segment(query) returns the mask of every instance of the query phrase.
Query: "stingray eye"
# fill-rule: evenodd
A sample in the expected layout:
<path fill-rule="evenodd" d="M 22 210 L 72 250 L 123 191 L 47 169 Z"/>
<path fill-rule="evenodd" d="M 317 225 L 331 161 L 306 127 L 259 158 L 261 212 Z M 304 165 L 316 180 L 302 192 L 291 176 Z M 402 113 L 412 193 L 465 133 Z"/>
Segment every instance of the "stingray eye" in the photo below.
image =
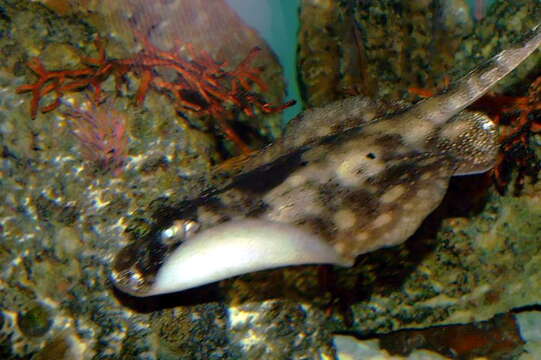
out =
<path fill-rule="evenodd" d="M 376 157 L 377 157 L 375 153 L 371 152 L 367 154 L 366 157 L 366 158 L 371 159 L 376 159 Z"/>
<path fill-rule="evenodd" d="M 181 242 L 185 241 L 197 233 L 200 228 L 200 224 L 194 220 L 186 219 L 180 220 L 175 220 L 171 226 L 161 232 L 160 239 L 163 245 L 170 246 L 175 244 Z"/>

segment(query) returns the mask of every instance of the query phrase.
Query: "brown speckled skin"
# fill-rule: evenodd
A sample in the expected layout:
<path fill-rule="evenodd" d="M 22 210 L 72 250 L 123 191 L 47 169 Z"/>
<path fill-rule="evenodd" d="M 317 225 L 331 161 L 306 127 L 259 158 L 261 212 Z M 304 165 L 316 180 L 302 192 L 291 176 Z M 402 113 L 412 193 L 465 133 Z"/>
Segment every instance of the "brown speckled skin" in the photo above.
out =
<path fill-rule="evenodd" d="M 320 235 L 347 259 L 352 260 L 360 254 L 403 242 L 415 231 L 423 220 L 441 201 L 445 193 L 451 176 L 486 171 L 492 167 L 497 153 L 497 132 L 493 123 L 486 116 L 463 110 L 530 55 L 541 44 L 541 29 L 539 25 L 526 41 L 499 54 L 486 64 L 467 75 L 444 93 L 422 101 L 408 109 L 399 109 L 394 114 L 381 104 L 359 97 L 339 101 L 321 108 L 309 110 L 291 123 L 283 139 L 246 159 L 240 167 L 231 172 L 235 174 L 224 189 L 191 203 L 178 217 L 198 221 L 203 229 L 233 219 L 253 217 L 294 224 Z M 126 249 L 117 256 L 114 273 L 117 282 L 134 274 L 147 285 L 165 258 L 177 245 L 160 244 L 150 238 L 149 243 L 141 242 Z"/>
<path fill-rule="evenodd" d="M 414 232 L 425 217 L 439 204 L 445 193 L 449 179 L 458 169 L 463 168 L 471 171 L 488 169 L 496 156 L 496 131 L 489 119 L 481 115 L 465 112 L 440 126 L 426 120 L 408 119 L 404 114 L 373 122 L 324 139 L 317 144 L 280 160 L 275 165 L 247 174 L 240 185 L 233 187 L 232 192 L 240 188 L 251 189 L 246 184 L 262 183 L 262 179 L 273 173 L 282 174 L 281 181 L 253 192 L 249 198 L 260 198 L 258 216 L 280 222 L 294 223 L 323 236 L 345 257 L 351 259 L 363 253 L 402 242 Z"/>

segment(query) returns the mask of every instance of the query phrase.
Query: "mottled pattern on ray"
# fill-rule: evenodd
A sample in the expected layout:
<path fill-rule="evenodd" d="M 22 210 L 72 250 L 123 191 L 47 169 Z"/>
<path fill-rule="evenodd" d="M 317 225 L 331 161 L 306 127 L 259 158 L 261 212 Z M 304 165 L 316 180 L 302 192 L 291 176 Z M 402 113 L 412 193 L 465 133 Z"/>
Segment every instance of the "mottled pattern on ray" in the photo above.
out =
<path fill-rule="evenodd" d="M 267 209 L 262 216 L 274 221 L 293 223 L 320 235 L 332 243 L 336 250 L 345 257 L 354 258 L 358 255 L 385 246 L 389 246 L 402 242 L 414 232 L 422 221 L 440 202 L 446 192 L 448 181 L 456 169 L 457 161 L 444 153 L 421 152 L 406 145 L 400 136 L 389 136 L 384 132 L 370 135 L 370 124 L 360 129 L 329 139 L 324 143 L 302 154 L 303 165 L 290 173 L 286 180 L 267 193 L 263 198 Z"/>

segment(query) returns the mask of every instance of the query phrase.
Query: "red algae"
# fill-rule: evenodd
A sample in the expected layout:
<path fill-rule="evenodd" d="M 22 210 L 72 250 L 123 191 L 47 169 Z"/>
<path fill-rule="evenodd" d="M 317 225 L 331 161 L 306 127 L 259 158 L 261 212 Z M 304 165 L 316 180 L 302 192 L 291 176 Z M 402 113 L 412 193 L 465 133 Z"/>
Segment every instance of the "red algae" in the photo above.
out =
<path fill-rule="evenodd" d="M 111 101 L 102 102 L 101 104 L 94 101 L 88 101 L 89 109 L 77 108 L 70 107 L 70 110 L 65 113 L 69 118 L 73 133 L 79 141 L 83 157 L 88 161 L 93 162 L 102 172 L 110 172 L 116 176 L 121 173 L 126 162 L 128 141 L 126 119 L 125 114 L 114 109 Z"/>
<path fill-rule="evenodd" d="M 16 91 L 20 93 L 31 92 L 33 96 L 30 105 L 31 117 L 35 118 L 40 110 L 45 113 L 57 109 L 65 93 L 93 88 L 95 101 L 101 98 L 101 84 L 111 75 L 115 77 L 117 89 L 121 87 L 127 73 L 132 73 L 140 79 L 135 98 L 137 104 L 142 105 L 149 90 L 153 89 L 170 97 L 178 111 L 191 113 L 199 116 L 210 115 L 225 135 L 245 153 L 251 150 L 235 132 L 228 122 L 236 111 L 240 111 L 251 117 L 255 116 L 257 110 L 263 113 L 277 113 L 295 103 L 290 101 L 282 105 L 275 106 L 264 100 L 261 94 L 269 89 L 260 76 L 262 69 L 252 65 L 254 59 L 261 49 L 257 47 L 253 48 L 239 64 L 232 69 L 226 69 L 226 64 L 218 62 L 205 51 L 196 52 L 190 44 L 177 43 L 174 49 L 167 51 L 162 50 L 153 45 L 146 36 L 136 32 L 136 35 L 144 46 L 143 50 L 132 56 L 122 59 L 111 59 L 107 57 L 103 44 L 98 37 L 96 44 L 99 55 L 95 58 L 81 56 L 84 67 L 79 69 L 48 71 L 38 57 L 28 61 L 28 67 L 39 77 L 34 83 L 22 85 Z M 46 106 L 41 104 L 42 97 L 51 93 L 55 94 L 55 100 Z M 190 51 L 190 58 L 181 56 L 179 50 L 186 46 Z M 166 76 L 160 72 L 164 70 L 172 71 L 174 76 Z"/>

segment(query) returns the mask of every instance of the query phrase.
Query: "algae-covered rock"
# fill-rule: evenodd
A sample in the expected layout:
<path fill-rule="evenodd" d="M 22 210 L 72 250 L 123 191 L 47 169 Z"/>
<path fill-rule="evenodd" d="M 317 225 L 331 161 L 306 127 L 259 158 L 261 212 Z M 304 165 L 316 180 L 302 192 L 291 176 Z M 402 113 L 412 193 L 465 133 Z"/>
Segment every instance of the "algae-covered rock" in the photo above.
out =
<path fill-rule="evenodd" d="M 133 25 L 129 18 L 136 11 L 127 11 L 128 6 L 138 6 L 133 2 L 104 2 L 96 8 L 96 2 L 76 2 L 46 1 L 56 12 L 37 2 L 2 0 L 0 6 L 0 133 L 2 160 L 0 167 L 0 251 L 1 287 L 0 308 L 9 320 L 0 331 L 2 359 L 36 356 L 43 358 L 56 353 L 79 359 L 106 356 L 129 359 L 162 352 L 151 331 L 149 315 L 139 315 L 119 303 L 109 282 L 109 265 L 114 254 L 128 241 L 136 240 L 175 215 L 186 199 L 192 198 L 211 186 L 209 172 L 212 167 L 238 150 L 225 141 L 213 120 L 181 112 L 175 105 L 173 95 L 150 88 L 142 104 L 134 99 L 142 81 L 138 72 L 97 79 L 91 86 L 85 83 L 85 71 L 95 71 L 103 57 L 116 60 L 133 57 L 142 47 L 133 31 L 121 33 L 114 31 L 121 20 Z M 198 30 L 200 39 L 187 39 L 170 29 L 165 40 L 152 36 L 152 41 L 163 50 L 172 50 L 179 40 L 192 46 L 181 50 L 188 61 L 206 51 L 221 65 L 231 69 L 238 65 L 257 44 L 263 48 L 254 66 L 268 85 L 268 89 L 258 89 L 269 102 L 281 104 L 284 91 L 281 68 L 264 41 L 221 1 L 210 10 L 226 16 L 236 29 L 218 32 Z M 101 106 L 102 101 L 111 106 L 106 115 L 116 118 L 114 131 L 123 137 L 106 137 L 105 142 L 119 141 L 100 157 L 88 150 L 103 151 L 94 141 L 103 139 L 93 126 L 80 127 L 84 119 L 73 117 L 74 112 L 93 111 L 92 104 Z M 255 141 L 266 141 L 279 134 L 280 114 L 268 117 L 258 112 L 253 117 L 237 114 Z M 43 94 L 28 88 L 51 71 L 76 71 L 65 78 L 59 77 L 42 88 Z M 177 20 L 167 20 L 180 10 L 170 4 L 170 10 L 154 13 L 159 22 L 179 25 Z M 56 82 L 75 80 L 82 81 L 61 92 L 61 102 L 56 104 L 58 94 L 51 90 Z M 48 315 L 29 308 L 35 303 L 47 304 Z M 121 166 L 107 167 L 103 160 L 117 157 Z M 86 349 L 81 356 L 72 354 L 73 348 Z M 150 26 L 141 19 L 137 19 L 139 26 Z M 185 8 L 195 4 L 191 1 L 183 1 Z M 224 45 L 232 42 L 237 46 L 233 49 Z M 203 7 L 199 15 L 204 17 L 207 10 Z M 38 110 L 33 118 L 32 109 Z"/>
<path fill-rule="evenodd" d="M 223 144 L 204 120 L 180 117 L 170 98 L 156 91 L 149 91 L 143 105 L 134 102 L 140 79 L 131 73 L 117 90 L 114 77 L 103 81 L 102 92 L 113 99 L 114 110 L 124 114 L 128 142 L 125 167 L 116 174 L 101 171 L 84 158 L 65 106 L 30 118 L 31 93 L 16 93 L 19 86 L 36 82 L 37 76 L 25 64 L 36 55 L 51 69 L 77 68 L 90 58 L 99 58 L 94 34 L 108 34 L 107 17 L 100 17 L 100 5 L 113 18 L 128 20 L 131 13 L 119 1 L 106 8 L 102 0 L 71 2 L 68 8 L 58 1 L 40 1 L 57 9 L 57 14 L 37 2 L 0 0 L 0 61 L 0 142 L 2 153 L 0 168 L 0 358 L 66 358 L 173 359 L 186 358 L 229 359 L 334 359 L 333 333 L 348 331 L 363 335 L 375 335 L 393 330 L 486 319 L 497 313 L 538 302 L 541 297 L 539 261 L 541 256 L 539 218 L 541 210 L 540 184 L 526 184 L 519 196 L 498 194 L 481 176 L 453 180 L 449 194 L 440 207 L 405 245 L 362 256 L 354 268 L 302 267 L 251 274 L 185 293 L 147 299 L 134 299 L 113 289 L 109 280 L 112 257 L 129 241 L 137 241 L 170 222 L 189 199 L 196 198 L 210 186 L 210 169 L 223 159 Z M 307 104 L 316 105 L 357 92 L 371 96 L 414 101 L 417 97 L 407 92 L 409 87 L 442 88 L 448 73 L 454 79 L 510 44 L 541 18 L 539 1 L 498 1 L 483 20 L 462 32 L 448 30 L 455 25 L 435 18 L 436 10 L 430 1 L 306 1 L 302 3 L 299 59 Z M 522 96 L 540 63 L 537 53 L 497 90 Z M 134 53 L 134 38 L 113 28 L 105 47 L 109 55 L 119 59 Z M 271 55 L 263 61 L 266 82 L 271 86 L 272 99 L 282 99 L 283 86 L 279 67 Z M 278 119 L 259 116 L 249 125 L 267 139 L 279 134 Z M 169 25 L 168 37 L 176 27 L 156 16 L 157 23 L 145 23 L 161 46 L 171 45 L 155 29 Z M 94 92 L 66 92 L 64 101 L 82 106 Z M 236 50 L 230 64 L 236 64 L 247 52 Z M 228 60 L 226 50 L 206 49 L 217 54 Z M 46 95 L 42 106 L 54 101 L 53 93 Z M 450 45 L 439 52 L 438 44 Z M 172 6 L 178 2 L 155 2 Z M 249 31 L 251 42 L 258 35 Z"/>

